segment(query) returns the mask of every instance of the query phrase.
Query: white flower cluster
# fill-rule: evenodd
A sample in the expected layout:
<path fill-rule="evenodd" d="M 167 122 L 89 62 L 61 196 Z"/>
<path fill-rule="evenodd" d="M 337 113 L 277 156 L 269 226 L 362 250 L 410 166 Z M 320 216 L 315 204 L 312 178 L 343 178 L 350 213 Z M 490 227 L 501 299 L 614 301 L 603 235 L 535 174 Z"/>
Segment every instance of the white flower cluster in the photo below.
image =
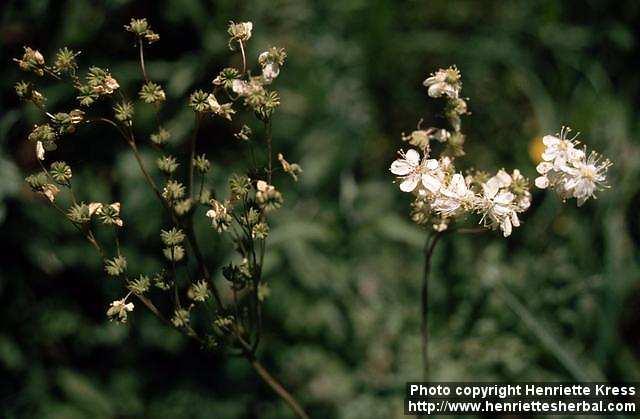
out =
<path fill-rule="evenodd" d="M 462 88 L 460 72 L 455 66 L 435 72 L 423 82 L 430 97 L 443 99 L 446 103 L 444 114 L 450 125 L 449 129 L 432 127 L 425 129 L 419 128 L 408 135 L 403 134 L 401 139 L 416 148 L 398 152 L 400 157 L 391 164 L 390 170 L 397 178 L 401 190 L 414 195 L 411 217 L 419 225 L 429 225 L 436 231 L 446 230 L 452 222 L 471 213 L 479 215 L 481 225 L 494 230 L 500 229 L 505 237 L 511 235 L 514 227 L 520 226 L 520 214 L 532 206 L 528 180 L 517 169 L 510 173 L 500 169 L 493 177 L 481 171 L 468 172 L 465 176 L 454 167 L 454 159 L 464 155 L 465 136 L 460 129 L 461 117 L 467 113 L 467 103 L 460 95 Z M 611 162 L 592 151 L 589 155 L 584 148 L 579 149 L 576 137 L 567 138 L 572 129 L 564 127 L 556 136 L 548 135 L 543 138 L 545 149 L 542 155 L 542 162 L 536 167 L 539 175 L 534 184 L 541 189 L 549 188 L 555 190 L 562 199 L 576 198 L 580 207 L 600 189 L 607 187 L 605 178 Z M 432 145 L 443 149 L 439 158 L 432 158 Z"/>
<path fill-rule="evenodd" d="M 491 229 L 500 229 L 505 237 L 512 233 L 513 228 L 520 225 L 518 214 L 530 207 L 531 195 L 528 189 L 528 182 L 516 169 L 510 174 L 503 170 L 491 177 L 483 172 L 470 173 L 465 176 L 455 169 L 454 158 L 464 155 L 465 136 L 460 129 L 462 116 L 467 113 L 466 101 L 460 97 L 462 85 L 460 72 L 455 66 L 447 69 L 440 69 L 424 81 L 429 96 L 446 100 L 445 115 L 451 127 L 450 130 L 433 127 L 425 129 L 418 128 L 410 134 L 402 136 L 403 141 L 421 149 L 424 156 L 420 158 L 420 152 L 415 149 L 399 152 L 400 158 L 392 163 L 390 170 L 398 179 L 401 191 L 415 194 L 415 199 L 412 205 L 412 220 L 420 225 L 429 224 L 435 231 L 442 231 L 448 228 L 450 223 L 471 213 L 480 214 L 480 223 Z M 430 158 L 432 141 L 443 148 L 440 158 Z"/>
<path fill-rule="evenodd" d="M 571 131 L 569 127 L 563 127 L 560 133 L 556 136 L 548 135 L 543 138 L 545 149 L 541 156 L 543 161 L 539 163 L 536 169 L 540 176 L 535 179 L 535 185 L 540 189 L 550 188 L 556 191 L 563 200 L 576 197 L 578 206 L 582 206 L 589 197 L 595 198 L 596 191 L 608 187 L 605 182 L 607 170 L 613 164 L 607 159 L 603 159 L 597 152 L 592 152 L 587 155 L 586 150 L 577 148 L 579 144 L 576 140 L 578 134 L 569 139 L 568 136 Z"/>
<path fill-rule="evenodd" d="M 427 221 L 432 221 L 434 230 L 441 231 L 445 230 L 453 219 L 471 213 L 481 214 L 481 222 L 487 227 L 493 229 L 500 228 L 506 238 L 511 234 L 512 228 L 520 225 L 518 213 L 525 211 L 530 206 L 531 196 L 528 190 L 527 181 L 516 169 L 511 175 L 501 169 L 495 176 L 483 181 L 486 176 L 482 173 L 465 176 L 455 172 L 452 159 L 445 156 L 438 160 L 425 157 L 421 159 L 418 151 L 411 149 L 405 153 L 400 151 L 400 158 L 393 162 L 390 171 L 399 178 L 401 191 L 414 193 L 417 197 L 414 206 L 414 220 L 421 224 Z"/>
<path fill-rule="evenodd" d="M 399 156 L 391 165 L 390 170 L 397 178 L 401 191 L 414 194 L 411 217 L 419 225 L 430 225 L 435 231 L 444 231 L 454 221 L 472 213 L 480 216 L 480 222 L 484 227 L 494 230 L 500 229 L 505 237 L 509 236 L 515 227 L 520 226 L 520 215 L 531 206 L 531 197 L 528 181 L 517 169 L 509 173 L 502 169 L 492 176 L 480 171 L 472 171 L 464 175 L 456 170 L 453 159 L 464 155 L 465 136 L 461 130 L 461 117 L 467 113 L 466 100 L 461 97 L 462 82 L 459 70 L 455 66 L 439 70 L 423 81 L 429 97 L 445 99 L 444 115 L 449 123 L 450 129 L 431 127 L 424 129 L 419 127 L 408 135 L 402 134 L 402 140 L 414 147 L 405 152 L 400 149 Z M 535 181 L 537 188 L 552 188 L 564 199 L 575 197 L 579 207 L 598 190 L 606 186 L 605 175 L 612 163 L 593 152 L 587 156 L 585 149 L 578 149 L 575 137 L 568 139 L 570 128 L 565 128 L 556 136 L 545 136 L 543 140 L 545 147 L 541 162 L 536 169 L 540 175 Z M 432 157 L 432 145 L 441 149 L 440 158 Z"/>

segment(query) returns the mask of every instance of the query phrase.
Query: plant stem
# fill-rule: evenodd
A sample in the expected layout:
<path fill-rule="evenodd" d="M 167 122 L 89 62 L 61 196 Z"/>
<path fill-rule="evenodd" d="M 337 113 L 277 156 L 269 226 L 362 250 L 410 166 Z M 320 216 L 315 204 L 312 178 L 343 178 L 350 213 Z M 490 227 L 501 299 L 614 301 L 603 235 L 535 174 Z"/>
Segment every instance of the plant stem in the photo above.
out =
<path fill-rule="evenodd" d="M 247 66 L 245 50 L 244 49 L 243 43 L 244 42 L 240 41 L 239 42 L 242 58 L 243 66 L 242 75 L 244 75 L 245 74 L 247 70 Z"/>
<path fill-rule="evenodd" d="M 189 193 L 191 198 L 195 197 L 194 196 L 194 164 L 196 144 L 198 132 L 200 127 L 201 117 L 199 112 L 195 112 L 195 126 L 193 134 L 191 138 L 189 147 L 190 147 L 189 173 Z"/>
<path fill-rule="evenodd" d="M 254 369 L 263 380 L 266 383 L 270 386 L 272 390 L 280 396 L 289 406 L 298 417 L 304 419 L 309 419 L 309 417 L 302 408 L 294 397 L 271 375 L 257 359 L 253 358 L 248 360 Z"/>
<path fill-rule="evenodd" d="M 236 337 L 242 348 L 245 357 L 263 381 L 281 398 L 282 398 L 297 416 L 302 419 L 309 419 L 309 417 L 294 397 L 284 387 L 276 378 L 269 373 L 266 369 L 256 358 L 249 345 L 240 335 L 236 333 Z"/>
<path fill-rule="evenodd" d="M 438 231 L 435 235 L 428 237 L 425 243 L 424 253 L 425 257 L 425 262 L 423 271 L 421 296 L 422 300 L 422 310 L 421 325 L 422 345 L 423 371 L 423 380 L 428 381 L 428 310 L 428 280 L 430 271 L 432 256 L 436 245 L 443 233 Z"/>
<path fill-rule="evenodd" d="M 267 181 L 270 185 L 272 177 L 272 135 L 271 122 L 269 118 L 269 120 L 266 124 L 265 122 L 266 134 L 266 139 L 268 151 L 268 181 Z"/>
<path fill-rule="evenodd" d="M 145 82 L 149 82 L 148 78 L 145 65 L 144 56 L 144 49 L 142 39 L 138 38 L 139 55 L 140 65 L 141 69 Z"/>

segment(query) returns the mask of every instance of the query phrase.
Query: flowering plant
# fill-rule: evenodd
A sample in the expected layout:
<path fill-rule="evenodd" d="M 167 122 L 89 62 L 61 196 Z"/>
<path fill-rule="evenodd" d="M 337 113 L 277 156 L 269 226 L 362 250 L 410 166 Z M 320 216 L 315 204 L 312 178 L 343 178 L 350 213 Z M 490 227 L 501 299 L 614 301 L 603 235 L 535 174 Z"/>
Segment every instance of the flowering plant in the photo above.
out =
<path fill-rule="evenodd" d="M 167 98 L 162 86 L 150 78 L 145 62 L 145 47 L 161 39 L 145 19 L 133 19 L 124 29 L 133 35 L 138 51 L 142 82 L 138 95 L 139 102 L 154 106 L 157 126 L 145 142 L 136 130 L 135 108 L 142 105 L 125 94 L 115 75 L 105 68 L 90 67 L 84 76 L 79 76 L 78 53 L 65 47 L 59 50 L 52 64 L 48 64 L 39 51 L 26 46 L 23 56 L 15 60 L 21 69 L 40 78 L 46 76 L 58 82 L 66 82 L 75 92 L 79 107 L 70 111 L 51 113 L 46 106 L 46 99 L 33 82 L 20 81 L 15 87 L 18 97 L 40 108 L 46 121 L 33 127 L 29 137 L 41 170 L 25 179 L 33 191 L 40 194 L 83 235 L 104 261 L 106 276 L 122 281 L 123 297 L 110 303 L 105 311 L 111 320 L 125 324 L 140 303 L 164 323 L 197 341 L 204 350 L 223 350 L 244 357 L 262 378 L 291 408 L 300 417 L 308 417 L 297 401 L 255 358 L 262 331 L 262 305 L 270 290 L 262 272 L 269 230 L 269 215 L 283 205 L 283 197 L 274 184 L 276 174 L 281 171 L 296 180 L 302 171 L 299 165 L 288 162 L 281 153 L 276 154 L 280 168 L 276 167 L 272 141 L 272 118 L 280 103 L 280 96 L 270 86 L 278 76 L 286 58 L 285 49 L 273 47 L 259 55 L 257 76 L 251 72 L 244 46 L 252 37 L 252 22 L 229 23 L 229 50 L 240 51 L 243 68 L 226 67 L 213 79 L 211 91 L 197 90 L 189 96 L 188 105 L 193 112 L 195 124 L 192 135 L 187 142 L 189 152 L 185 162 L 170 153 L 171 132 L 162 125 L 159 111 Z M 137 272 L 128 262 L 120 242 L 122 230 L 126 228 L 126 202 L 85 202 L 74 187 L 72 167 L 63 160 L 47 161 L 52 155 L 58 158 L 64 149 L 64 138 L 84 126 L 98 124 L 114 129 L 133 153 L 145 182 L 165 211 L 166 228 L 158 232 L 161 244 L 157 256 L 163 259 L 165 268 L 158 272 Z M 205 155 L 196 153 L 200 123 L 206 118 L 219 118 L 232 122 L 235 114 L 245 109 L 256 117 L 256 126 L 242 125 L 234 136 L 249 149 L 251 157 L 246 163 L 246 172 L 234 174 L 228 179 L 228 189 L 220 192 L 206 186 L 212 165 Z M 232 241 L 238 257 L 221 270 L 226 283 L 215 281 L 201 250 L 194 226 L 194 217 L 207 217 L 212 225 L 207 235 L 224 235 Z M 142 158 L 139 149 L 145 143 L 157 151 L 156 170 L 149 167 Z M 113 243 L 98 239 L 96 232 L 100 228 L 113 229 Z M 107 104 L 108 113 L 100 112 L 99 102 Z"/>
<path fill-rule="evenodd" d="M 461 234 L 480 233 L 486 230 L 501 230 L 503 237 L 511 236 L 514 228 L 521 226 L 520 215 L 530 207 L 532 197 L 528 181 L 517 168 L 509 172 L 502 168 L 493 174 L 474 169 L 461 173 L 455 166 L 457 159 L 465 155 L 464 146 L 466 137 L 461 130 L 461 118 L 468 113 L 467 100 L 461 96 L 462 84 L 460 71 L 455 67 L 439 70 L 424 81 L 429 97 L 445 99 L 444 115 L 449 123 L 449 129 L 433 127 L 422 129 L 419 122 L 418 128 L 408 135 L 403 134 L 401 139 L 414 148 L 398 151 L 399 158 L 392 162 L 390 170 L 397 180 L 401 191 L 412 194 L 411 220 L 434 231 L 425 244 L 425 262 L 422 287 L 422 349 L 425 380 L 427 375 L 428 356 L 427 349 L 428 340 L 427 329 L 428 278 L 432 254 L 439 239 L 447 231 Z M 587 153 L 586 149 L 578 148 L 577 135 L 572 138 L 566 138 L 572 130 L 564 127 L 558 135 L 547 135 L 542 139 L 545 146 L 537 172 L 541 175 L 535 179 L 536 187 L 553 189 L 563 199 L 576 198 L 578 206 L 582 206 L 588 198 L 594 198 L 597 191 L 606 187 L 606 172 L 612 163 L 595 152 Z M 459 227 L 469 215 L 475 215 L 483 228 L 463 228 Z M 441 152 L 436 159 L 435 151 Z"/>

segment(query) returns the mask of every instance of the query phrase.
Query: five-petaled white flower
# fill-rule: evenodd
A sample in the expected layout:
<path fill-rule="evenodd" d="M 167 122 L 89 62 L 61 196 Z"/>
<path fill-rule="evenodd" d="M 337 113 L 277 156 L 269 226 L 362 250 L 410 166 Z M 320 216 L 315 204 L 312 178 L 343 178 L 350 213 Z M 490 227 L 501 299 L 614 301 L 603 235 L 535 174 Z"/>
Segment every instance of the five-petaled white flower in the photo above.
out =
<path fill-rule="evenodd" d="M 427 159 L 421 162 L 419 151 L 410 148 L 406 153 L 400 151 L 399 154 L 401 158 L 394 161 L 390 168 L 391 172 L 402 180 L 399 186 L 402 191 L 407 192 L 413 192 L 418 186 L 421 183 L 425 190 L 432 194 L 438 193 L 442 183 L 442 174 L 439 170 L 439 162 L 435 159 Z M 426 193 L 424 190 L 420 192 Z"/>
<path fill-rule="evenodd" d="M 545 149 L 541 156 L 544 161 L 552 162 L 556 168 L 559 168 L 568 161 L 573 161 L 578 160 L 585 156 L 582 150 L 576 148 L 577 143 L 576 139 L 579 133 L 570 139 L 569 140 L 568 135 L 572 130 L 568 127 L 562 127 L 559 136 L 547 135 L 543 137 L 543 144 L 545 145 Z"/>
<path fill-rule="evenodd" d="M 595 192 L 601 187 L 606 187 L 605 181 L 606 177 L 605 174 L 610 164 L 607 160 L 600 162 L 600 156 L 593 152 L 586 158 L 574 163 L 574 167 L 568 167 L 563 170 L 569 176 L 564 185 L 565 189 L 571 192 L 573 197 L 577 199 L 577 205 L 582 206 L 588 198 L 595 197 Z"/>
<path fill-rule="evenodd" d="M 472 204 L 475 195 L 468 187 L 465 179 L 463 175 L 459 173 L 455 173 L 452 177 L 448 185 L 440 189 L 440 193 L 433 202 L 433 209 L 443 215 L 448 217 L 453 216 L 466 206 Z"/>
<path fill-rule="evenodd" d="M 481 221 L 487 226 L 491 228 L 499 227 L 502 230 L 504 237 L 508 237 L 512 232 L 512 227 L 518 227 L 520 224 L 514 203 L 516 196 L 508 189 L 512 182 L 511 176 L 501 169 L 498 173 L 483 184 L 483 194 L 478 201 L 478 205 L 483 214 Z"/>

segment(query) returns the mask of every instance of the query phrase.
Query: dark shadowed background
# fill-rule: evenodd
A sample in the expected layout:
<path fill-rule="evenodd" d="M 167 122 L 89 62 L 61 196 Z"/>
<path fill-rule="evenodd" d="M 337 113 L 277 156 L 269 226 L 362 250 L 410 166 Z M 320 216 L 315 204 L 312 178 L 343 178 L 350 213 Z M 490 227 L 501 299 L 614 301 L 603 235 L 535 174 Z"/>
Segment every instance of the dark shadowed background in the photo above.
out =
<path fill-rule="evenodd" d="M 22 182 L 38 166 L 27 133 L 41 119 L 38 109 L 18 103 L 12 84 L 27 77 L 11 62 L 27 44 L 42 51 L 49 60 L 62 45 L 81 51 L 80 66 L 107 66 L 132 97 L 142 82 L 132 37 L 122 29 L 131 17 L 147 17 L 162 39 L 146 50 L 150 76 L 164 85 L 169 100 L 161 111 L 179 152 L 194 123 L 185 99 L 196 88 L 206 88 L 220 68 L 240 61 L 227 50 L 227 21 L 254 21 L 254 35 L 248 45 L 251 59 L 271 44 L 286 47 L 289 57 L 276 84 L 283 102 L 274 120 L 275 143 L 306 170 L 299 184 L 282 183 L 286 201 L 273 226 L 265 274 L 272 291 L 266 303 L 265 336 L 259 356 L 317 418 L 402 418 L 405 381 L 420 379 L 419 292 L 425 234 L 408 220 L 409 199 L 394 186 L 387 168 L 401 144 L 400 134 L 414 129 L 420 117 L 428 124 L 445 122 L 420 83 L 431 71 L 454 64 L 460 67 L 472 114 L 463 121 L 468 140 L 462 167 L 519 169 L 530 178 L 535 176 L 534 152 L 541 136 L 568 124 L 582 132 L 582 140 L 614 161 L 608 190 L 578 210 L 574 200 L 563 206 L 554 195 L 535 190 L 533 207 L 523 216 L 524 223 L 508 240 L 493 232 L 479 237 L 445 238 L 435 253 L 430 301 L 432 377 L 441 380 L 589 380 L 640 381 L 640 285 L 638 268 L 640 157 L 638 107 L 640 95 L 638 28 L 640 5 L 637 1 L 392 1 L 386 0 L 296 1 L 3 1 L 0 23 L 0 244 L 0 416 L 8 418 L 286 418 L 291 414 L 256 377 L 243 360 L 207 354 L 139 309 L 125 326 L 106 321 L 106 304 L 121 295 L 121 285 L 105 277 L 100 261 L 79 235 Z M 142 181 L 129 150 L 110 129 L 84 128 L 66 141 L 64 157 L 71 165 L 84 200 L 123 201 L 124 249 L 131 265 L 153 269 L 157 265 L 161 211 Z M 242 164 L 243 152 L 227 123 L 212 121 L 205 123 L 197 147 L 214 161 L 214 183 L 221 185 L 230 171 Z M 230 250 L 201 218 L 199 226 L 211 268 L 219 268 L 230 256 Z M 62 112 L 76 106 L 71 89 L 44 83 L 49 108 Z M 141 132 L 150 132 L 154 123 L 151 109 L 140 106 L 135 121 Z M 145 157 L 155 159 L 156 152 L 145 146 Z"/>

